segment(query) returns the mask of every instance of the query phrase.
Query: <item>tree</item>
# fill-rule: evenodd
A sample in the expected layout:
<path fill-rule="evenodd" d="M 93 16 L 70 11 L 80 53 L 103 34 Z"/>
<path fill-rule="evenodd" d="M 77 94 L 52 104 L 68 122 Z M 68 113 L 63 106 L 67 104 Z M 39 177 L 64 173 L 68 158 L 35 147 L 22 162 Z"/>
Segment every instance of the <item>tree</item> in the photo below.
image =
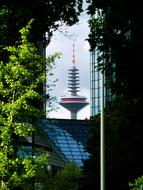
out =
<path fill-rule="evenodd" d="M 109 163 L 107 163 L 107 168 L 110 172 L 106 175 L 111 177 L 107 179 L 110 189 L 128 189 L 128 182 L 142 175 L 143 169 L 141 162 L 142 156 L 140 153 L 140 146 L 142 143 L 142 130 L 143 120 L 141 119 L 143 102 L 143 94 L 142 90 L 143 86 L 143 79 L 142 75 L 143 63 L 143 22 L 141 18 L 142 16 L 141 5 L 139 1 L 135 2 L 125 1 L 114 1 L 96 0 L 94 1 L 89 1 L 89 6 L 88 10 L 91 17 L 89 21 L 89 25 L 91 29 L 91 32 L 89 36 L 89 41 L 91 45 L 91 51 L 97 49 L 102 55 L 98 58 L 99 63 L 105 63 L 105 72 L 106 75 L 109 80 L 108 83 L 112 94 L 115 99 L 113 98 L 112 106 L 109 106 L 108 111 L 106 111 L 105 116 L 109 120 L 106 120 L 105 127 L 107 131 L 106 135 L 107 151 L 106 158 Z M 110 80 L 114 73 L 114 80 Z"/>
<path fill-rule="evenodd" d="M 12 1 L 8 0 L 0 1 L 0 54 L 1 60 L 6 64 L 8 60 L 8 54 L 1 46 L 13 46 L 13 45 L 17 46 L 21 43 L 20 38 L 19 30 L 27 24 L 29 20 L 34 19 L 34 21 L 32 24 L 31 33 L 28 37 L 29 42 L 34 43 L 41 53 L 45 55 L 45 50 L 50 41 L 53 34 L 60 26 L 65 25 L 70 26 L 78 22 L 78 17 L 82 11 L 82 0 L 65 0 L 61 1 L 57 0 L 34 0 L 30 1 L 24 0 L 19 1 L 17 0 Z M 45 83 L 39 87 L 39 91 L 45 91 Z"/>
<path fill-rule="evenodd" d="M 86 144 L 85 149 L 90 155 L 88 159 L 83 161 L 83 177 L 81 180 L 81 188 L 79 189 L 84 190 L 89 189 L 91 190 L 98 189 L 96 190 L 100 189 L 100 116 L 98 115 L 95 116 L 90 118 L 89 122 L 90 132 L 87 143 Z"/>
<path fill-rule="evenodd" d="M 89 37 L 89 41 L 91 46 L 91 50 L 95 50 L 97 47 L 99 52 L 104 52 L 103 56 L 99 59 L 108 59 L 108 71 L 107 75 L 111 76 L 113 72 L 117 71 L 116 72 L 114 84 L 112 80 L 111 88 L 113 93 L 120 95 L 124 95 L 126 99 L 133 98 L 139 98 L 142 94 L 143 80 L 141 71 L 143 66 L 142 62 L 143 58 L 142 51 L 143 45 L 143 22 L 141 18 L 142 12 L 140 9 L 141 4 L 137 0 L 137 2 L 133 4 L 129 0 L 123 1 L 106 1 L 102 0 L 96 1 L 89 1 L 90 2 L 88 10 L 91 17 L 89 21 L 89 26 L 91 30 Z"/>
<path fill-rule="evenodd" d="M 51 176 L 49 176 L 48 184 L 47 185 L 49 190 L 78 190 L 80 185 L 79 183 L 80 181 L 81 176 L 82 178 L 82 172 L 80 168 L 73 162 L 69 162 L 71 163 L 67 163 L 63 168 L 59 169 L 55 175 L 51 174 Z"/>
<path fill-rule="evenodd" d="M 65 23 L 66 24 L 70 26 L 78 22 L 78 17 L 80 13 L 81 11 L 82 13 L 82 0 L 65 0 L 61 1 L 57 0 L 30 0 L 32 1 L 24 0 L 20 1 L 16 0 L 12 1 L 8 0 L 4 1 L 2 0 L 0 3 L 0 13 L 1 17 L 0 20 L 1 32 L 0 36 L 1 40 L 0 40 L 2 44 L 11 45 L 15 44 L 19 42 L 19 36 L 20 38 L 19 31 L 20 29 L 25 26 L 30 19 L 34 19 L 35 21 L 32 28 L 31 37 L 32 42 L 33 42 L 37 43 L 38 41 L 42 43 L 44 47 L 48 44 L 51 38 L 53 31 L 57 30 L 59 26 L 60 26 Z M 46 31 L 48 34 L 46 39 L 44 35 Z"/>
<path fill-rule="evenodd" d="M 140 123 L 142 119 L 140 115 L 139 116 L 139 111 L 136 105 L 136 101 L 128 102 L 122 97 L 116 97 L 111 103 L 108 108 L 105 109 L 105 165 L 106 189 L 111 189 L 109 190 L 116 189 L 116 190 L 125 189 L 123 190 L 129 189 L 129 184 L 128 186 L 129 181 L 133 181 L 137 177 L 142 175 L 142 169 L 143 171 L 142 162 L 143 156 L 141 153 L 140 145 L 143 143 L 142 134 L 143 136 L 142 126 Z M 92 128 L 90 137 L 87 144 L 87 150 L 91 155 L 89 159 L 85 161 L 84 167 L 85 185 L 86 187 L 91 186 L 91 190 L 95 188 L 99 189 L 100 185 L 100 139 L 99 135 L 100 131 L 100 115 L 97 115 L 89 121 Z M 138 113 L 138 119 L 136 116 Z"/>
<path fill-rule="evenodd" d="M 139 177 L 138 178 L 133 181 L 135 182 L 129 182 L 129 186 L 131 187 L 131 190 L 141 190 L 143 187 L 143 176 Z"/>
<path fill-rule="evenodd" d="M 35 129 L 36 123 L 39 118 L 42 118 L 43 112 L 40 105 L 44 99 L 43 95 L 39 92 L 39 88 L 45 79 L 45 71 L 42 66 L 45 65 L 49 73 L 52 68 L 52 64 L 59 55 L 58 53 L 48 57 L 47 59 L 41 55 L 35 45 L 29 42 L 28 38 L 31 27 L 32 19 L 25 28 L 24 26 L 20 31 L 21 37 L 20 45 L 2 47 L 8 56 L 7 62 L 1 61 L 0 64 L 0 189 L 4 190 L 13 189 L 17 187 L 24 189 L 29 189 L 35 177 L 41 176 L 46 170 L 48 162 L 47 160 L 48 156 L 45 152 L 40 154 L 42 155 L 37 157 L 33 154 L 29 157 L 22 158 L 19 154 L 19 139 L 23 137 L 27 138 L 26 137 L 32 133 Z"/>

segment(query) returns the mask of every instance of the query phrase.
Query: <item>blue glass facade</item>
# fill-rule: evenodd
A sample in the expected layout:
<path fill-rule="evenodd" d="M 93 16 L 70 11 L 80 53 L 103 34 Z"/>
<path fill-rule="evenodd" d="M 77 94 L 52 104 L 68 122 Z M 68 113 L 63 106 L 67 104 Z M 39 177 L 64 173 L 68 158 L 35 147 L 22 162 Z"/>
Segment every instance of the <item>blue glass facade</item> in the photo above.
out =
<path fill-rule="evenodd" d="M 44 119 L 43 121 L 42 119 L 39 125 L 46 133 L 52 145 L 53 150 L 56 150 L 57 156 L 61 156 L 65 162 L 74 161 L 78 164 L 76 165 L 82 166 L 83 162 L 83 160 L 87 159 L 89 157 L 89 153 L 86 152 L 84 148 L 84 144 L 85 145 L 88 138 L 89 130 L 88 125 L 87 127 L 87 122 L 83 120 L 74 120 L 56 119 Z"/>
<path fill-rule="evenodd" d="M 99 62 L 98 59 L 100 56 L 100 54 L 98 50 L 97 50 L 90 52 L 90 108 L 91 116 L 92 116 L 96 115 L 100 113 L 100 103 L 101 97 L 100 93 L 101 89 L 101 72 L 98 67 L 99 66 Z M 109 81 L 114 81 L 115 79 L 115 67 L 113 66 L 112 70 L 112 74 L 113 75 L 109 75 L 109 61 L 107 58 L 104 64 L 105 64 L 105 68 L 104 83 L 104 104 L 105 106 L 111 101 L 112 97 L 111 90 L 109 86 Z M 110 78 L 108 77 L 110 76 Z M 110 69 L 111 71 L 111 68 Z"/>
<path fill-rule="evenodd" d="M 98 56 L 96 51 L 94 51 L 90 53 L 90 108 L 91 116 L 93 116 L 99 113 L 100 111 L 100 73 L 97 68 L 98 64 L 97 59 Z"/>

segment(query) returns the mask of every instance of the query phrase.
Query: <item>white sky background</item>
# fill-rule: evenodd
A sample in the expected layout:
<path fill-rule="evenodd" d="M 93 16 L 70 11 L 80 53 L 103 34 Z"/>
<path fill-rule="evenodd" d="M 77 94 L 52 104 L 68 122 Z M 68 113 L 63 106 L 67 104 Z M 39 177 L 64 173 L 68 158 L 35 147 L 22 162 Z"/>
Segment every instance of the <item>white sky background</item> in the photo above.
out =
<path fill-rule="evenodd" d="M 67 28 L 67 32 L 62 28 L 65 32 L 62 33 L 58 31 L 55 32 L 49 45 L 47 48 L 46 53 L 47 56 L 55 52 L 62 52 L 62 55 L 59 60 L 58 58 L 55 62 L 55 68 L 52 70 L 54 74 L 54 78 L 59 80 L 54 84 L 56 85 L 50 93 L 52 96 L 56 96 L 57 100 L 57 102 L 59 102 L 61 97 L 62 96 L 68 93 L 68 71 L 72 66 L 73 44 L 74 42 L 75 46 L 75 58 L 76 66 L 79 70 L 80 84 L 80 91 L 78 94 L 82 96 L 86 96 L 89 103 L 90 99 L 90 62 L 89 45 L 87 41 L 85 40 L 88 38 L 89 30 L 88 26 L 87 19 L 86 17 L 82 16 L 78 24 L 75 25 Z M 70 112 L 61 106 L 57 103 L 55 103 L 56 110 L 51 111 L 48 115 L 47 117 L 49 118 L 53 118 L 70 119 Z M 88 105 L 80 111 L 79 111 L 77 115 L 77 119 L 82 119 L 89 118 L 90 116 L 90 106 Z M 73 39 L 77 39 L 75 41 L 75 43 Z"/>

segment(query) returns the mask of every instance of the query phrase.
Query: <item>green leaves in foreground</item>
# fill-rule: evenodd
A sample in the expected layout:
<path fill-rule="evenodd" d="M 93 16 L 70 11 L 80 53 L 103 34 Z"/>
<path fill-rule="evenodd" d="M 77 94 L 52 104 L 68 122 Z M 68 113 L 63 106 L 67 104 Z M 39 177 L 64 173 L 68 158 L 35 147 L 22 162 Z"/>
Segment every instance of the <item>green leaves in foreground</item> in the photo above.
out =
<path fill-rule="evenodd" d="M 135 181 L 131 183 L 130 181 L 129 183 L 130 189 L 133 190 L 142 190 L 143 188 L 143 176 L 140 177 L 134 180 Z"/>
<path fill-rule="evenodd" d="M 34 156 L 33 152 L 31 156 L 26 156 L 22 158 L 19 153 L 19 139 L 22 137 L 26 137 L 31 134 L 35 129 L 35 122 L 43 116 L 42 103 L 43 105 L 44 98 L 42 90 L 44 81 L 46 80 L 45 75 L 45 67 L 49 73 L 52 68 L 53 61 L 60 55 L 57 53 L 55 54 L 46 59 L 46 58 L 42 56 L 36 48 L 34 44 L 28 42 L 29 29 L 31 28 L 32 20 L 31 20 L 28 25 L 20 30 L 21 36 L 21 41 L 20 45 L 16 46 L 4 47 L 3 48 L 8 57 L 6 57 L 5 62 L 1 61 L 0 64 L 0 190 L 6 190 L 13 189 L 18 186 L 19 187 L 24 187 L 24 189 L 28 189 L 29 185 L 34 180 L 44 172 L 45 172 L 47 167 L 48 161 L 48 157 L 47 153 L 41 153 L 38 157 Z"/>

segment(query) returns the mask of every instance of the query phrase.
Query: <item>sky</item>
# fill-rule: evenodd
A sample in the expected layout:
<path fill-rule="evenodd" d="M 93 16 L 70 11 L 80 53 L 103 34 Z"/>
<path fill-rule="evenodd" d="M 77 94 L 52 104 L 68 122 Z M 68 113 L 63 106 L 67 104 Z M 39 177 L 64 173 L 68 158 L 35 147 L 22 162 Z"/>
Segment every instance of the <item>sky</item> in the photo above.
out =
<path fill-rule="evenodd" d="M 73 43 L 74 43 L 75 51 L 75 58 L 76 66 L 79 70 L 80 86 L 80 92 L 77 94 L 79 95 L 87 97 L 87 100 L 90 104 L 90 62 L 89 45 L 86 39 L 88 38 L 89 30 L 86 16 L 82 15 L 78 24 L 76 24 L 71 27 L 63 27 L 57 31 L 55 32 L 49 45 L 46 50 L 46 56 L 47 56 L 55 52 L 62 52 L 62 54 L 60 58 L 55 61 L 55 68 L 52 70 L 54 78 L 59 80 L 55 83 L 55 86 L 51 92 L 50 91 L 50 95 L 55 96 L 57 100 L 54 104 L 55 109 L 49 113 L 47 117 L 50 118 L 66 119 L 70 119 L 70 112 L 58 104 L 60 100 L 61 96 L 66 95 L 68 92 L 68 71 L 72 66 L 73 47 Z M 79 111 L 77 115 L 77 119 L 82 119 L 89 118 L 90 116 L 90 105 L 88 105 L 80 111 Z"/>

